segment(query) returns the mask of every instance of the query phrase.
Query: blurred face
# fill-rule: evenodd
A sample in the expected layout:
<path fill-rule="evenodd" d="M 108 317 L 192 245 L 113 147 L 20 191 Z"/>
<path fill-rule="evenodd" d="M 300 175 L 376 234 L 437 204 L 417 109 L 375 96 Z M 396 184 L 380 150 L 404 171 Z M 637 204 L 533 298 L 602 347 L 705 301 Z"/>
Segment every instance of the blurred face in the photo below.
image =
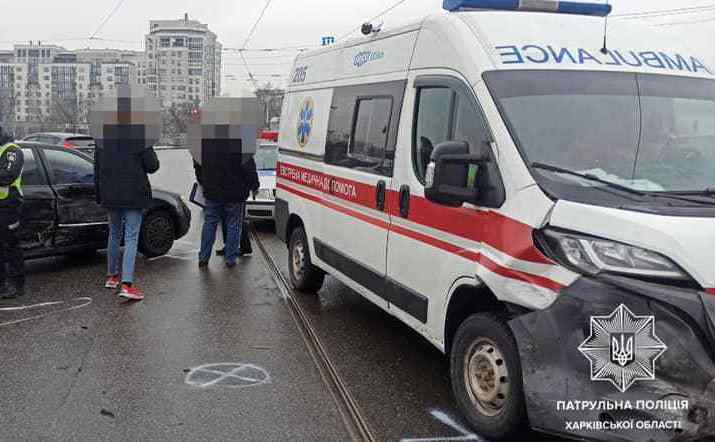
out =
<path fill-rule="evenodd" d="M 257 123 L 259 112 L 257 99 L 250 98 L 215 97 L 208 102 L 199 113 L 194 114 L 188 128 L 188 143 L 193 159 L 201 165 L 204 161 L 204 156 L 210 152 L 225 151 L 247 155 L 253 155 L 256 150 L 256 136 L 258 127 Z"/>
<path fill-rule="evenodd" d="M 161 132 L 161 113 L 158 99 L 148 94 L 144 88 L 136 85 L 119 85 L 116 90 L 116 95 L 107 96 L 99 99 L 92 107 L 89 112 L 90 132 L 96 141 L 97 148 L 104 149 L 116 148 L 131 151 L 138 151 L 154 145 L 158 142 Z"/>

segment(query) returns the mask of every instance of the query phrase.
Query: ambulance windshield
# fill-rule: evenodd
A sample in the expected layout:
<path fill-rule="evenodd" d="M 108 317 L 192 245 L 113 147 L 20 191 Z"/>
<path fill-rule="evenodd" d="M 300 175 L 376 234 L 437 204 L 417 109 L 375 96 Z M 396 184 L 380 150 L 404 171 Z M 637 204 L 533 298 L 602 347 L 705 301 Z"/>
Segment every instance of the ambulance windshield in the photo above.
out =
<path fill-rule="evenodd" d="M 699 192 L 715 188 L 715 81 L 711 80 L 668 76 L 602 72 L 564 71 L 499 71 L 486 73 L 486 81 L 523 156 L 529 164 L 541 163 L 597 177 L 603 180 L 644 192 Z M 534 171 L 538 180 L 556 180 L 571 186 L 598 187 L 598 183 L 543 169 Z"/>

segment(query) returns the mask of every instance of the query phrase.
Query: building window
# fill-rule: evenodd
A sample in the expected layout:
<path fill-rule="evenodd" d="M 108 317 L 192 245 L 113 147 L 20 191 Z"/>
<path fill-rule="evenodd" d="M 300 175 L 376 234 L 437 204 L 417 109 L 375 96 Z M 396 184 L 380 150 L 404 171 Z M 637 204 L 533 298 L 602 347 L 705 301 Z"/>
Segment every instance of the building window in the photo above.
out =
<path fill-rule="evenodd" d="M 171 43 L 171 39 L 168 37 L 163 37 L 161 38 L 160 39 L 160 47 L 169 47 Z"/>

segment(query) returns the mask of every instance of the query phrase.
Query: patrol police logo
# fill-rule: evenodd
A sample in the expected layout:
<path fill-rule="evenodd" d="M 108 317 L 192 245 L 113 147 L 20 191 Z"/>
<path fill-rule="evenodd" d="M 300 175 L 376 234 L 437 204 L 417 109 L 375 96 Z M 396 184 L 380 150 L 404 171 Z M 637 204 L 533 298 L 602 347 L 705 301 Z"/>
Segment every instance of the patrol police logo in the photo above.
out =
<path fill-rule="evenodd" d="M 303 148 L 309 143 L 312 130 L 314 114 L 314 103 L 311 97 L 307 97 L 303 102 L 298 116 L 297 135 L 297 139 L 300 147 Z"/>
<path fill-rule="evenodd" d="M 620 305 L 610 316 L 593 316 L 590 323 L 591 331 L 590 336 L 580 345 L 579 350 L 590 362 L 592 381 L 606 381 L 611 383 L 620 391 L 624 393 L 638 381 L 655 380 L 655 361 L 666 352 L 667 346 L 655 335 L 655 321 L 653 316 L 637 316 L 624 305 Z"/>

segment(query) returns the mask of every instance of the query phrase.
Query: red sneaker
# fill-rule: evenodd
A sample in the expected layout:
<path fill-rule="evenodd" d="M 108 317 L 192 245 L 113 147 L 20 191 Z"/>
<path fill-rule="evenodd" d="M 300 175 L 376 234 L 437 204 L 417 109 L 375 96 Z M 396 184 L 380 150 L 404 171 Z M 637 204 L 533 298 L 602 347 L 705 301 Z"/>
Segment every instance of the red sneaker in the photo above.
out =
<path fill-rule="evenodd" d="M 143 293 L 137 288 L 133 286 L 129 286 L 123 283 L 121 289 L 119 296 L 125 299 L 136 301 L 140 301 L 144 299 Z"/>
<path fill-rule="evenodd" d="M 109 276 L 106 281 L 105 286 L 105 288 L 110 289 L 118 289 L 121 283 L 120 278 L 117 276 Z"/>

